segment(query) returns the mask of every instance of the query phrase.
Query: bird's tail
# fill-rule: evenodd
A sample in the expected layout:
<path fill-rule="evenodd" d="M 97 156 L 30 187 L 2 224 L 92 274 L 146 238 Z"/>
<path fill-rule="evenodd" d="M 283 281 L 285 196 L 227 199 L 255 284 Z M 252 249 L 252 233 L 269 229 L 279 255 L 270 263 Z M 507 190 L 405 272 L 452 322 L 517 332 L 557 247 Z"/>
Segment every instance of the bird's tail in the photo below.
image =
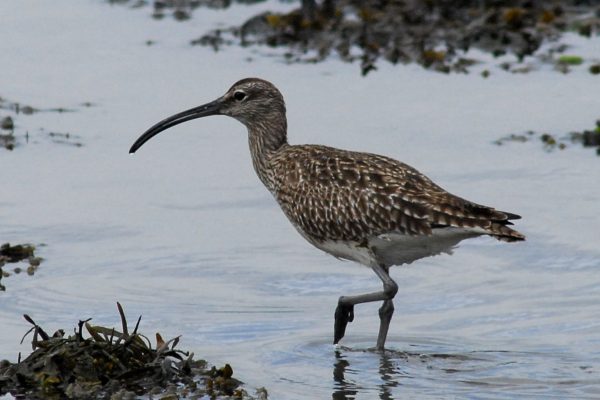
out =
<path fill-rule="evenodd" d="M 520 219 L 521 217 L 519 215 L 502 211 L 500 213 L 505 215 L 505 218 L 500 220 L 492 221 L 491 225 L 488 228 L 490 232 L 489 234 L 499 240 L 507 242 L 523 241 L 527 238 L 524 235 L 508 226 L 509 225 L 513 225 L 511 220 Z"/>

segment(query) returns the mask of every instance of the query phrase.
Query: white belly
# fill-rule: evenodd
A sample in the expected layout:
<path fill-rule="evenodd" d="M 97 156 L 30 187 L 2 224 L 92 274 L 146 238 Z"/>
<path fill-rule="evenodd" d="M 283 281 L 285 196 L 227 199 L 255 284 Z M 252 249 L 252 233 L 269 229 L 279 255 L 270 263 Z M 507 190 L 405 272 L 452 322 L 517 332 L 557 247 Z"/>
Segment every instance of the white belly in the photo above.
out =
<path fill-rule="evenodd" d="M 318 243 L 311 241 L 316 247 L 338 258 L 355 261 L 366 266 L 372 266 L 374 263 L 387 266 L 409 264 L 419 259 L 445 253 L 450 254 L 460 241 L 483 234 L 483 232 L 460 228 L 435 228 L 430 236 L 412 236 L 395 233 L 391 233 L 369 238 L 366 246 L 358 242 L 338 241 L 331 240 Z"/>
<path fill-rule="evenodd" d="M 377 259 L 367 246 L 360 246 L 358 242 L 334 241 L 326 241 L 318 243 L 315 243 L 311 241 L 316 247 L 340 259 L 351 260 L 367 266 L 372 266 L 374 262 L 377 265 Z"/>

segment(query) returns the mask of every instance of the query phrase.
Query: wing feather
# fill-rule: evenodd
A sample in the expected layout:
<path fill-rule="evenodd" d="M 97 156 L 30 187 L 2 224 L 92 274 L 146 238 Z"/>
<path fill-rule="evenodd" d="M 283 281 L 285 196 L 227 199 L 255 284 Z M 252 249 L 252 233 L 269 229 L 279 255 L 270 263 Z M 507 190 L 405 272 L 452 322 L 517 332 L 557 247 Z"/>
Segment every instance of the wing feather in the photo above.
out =
<path fill-rule="evenodd" d="M 525 236 L 506 226 L 511 224 L 509 220 L 519 218 L 519 216 L 474 203 L 447 192 L 415 169 L 401 162 L 379 155 L 346 151 L 320 146 L 290 146 L 271 161 L 273 165 L 276 197 L 286 215 L 302 233 L 316 240 L 352 240 L 361 242 L 369 237 L 383 235 L 393 232 L 410 235 L 430 235 L 432 228 L 445 226 L 477 229 L 504 240 L 522 240 Z"/>

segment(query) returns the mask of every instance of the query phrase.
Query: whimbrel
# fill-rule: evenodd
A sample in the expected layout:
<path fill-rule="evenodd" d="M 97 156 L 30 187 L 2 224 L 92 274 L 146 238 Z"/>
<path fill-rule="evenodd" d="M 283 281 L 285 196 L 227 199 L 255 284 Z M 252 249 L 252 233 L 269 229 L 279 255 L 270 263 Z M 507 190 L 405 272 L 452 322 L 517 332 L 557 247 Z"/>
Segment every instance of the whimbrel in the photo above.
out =
<path fill-rule="evenodd" d="M 354 320 L 354 306 L 361 303 L 383 301 L 379 310 L 380 324 L 376 347 L 383 351 L 394 308 L 392 301 L 399 288 L 389 274 L 389 268 L 394 265 L 406 264 L 425 257 L 448 252 L 462 240 L 481 235 L 488 235 L 503 241 L 522 241 L 526 237 L 508 226 L 521 216 L 471 202 L 446 191 L 411 166 L 381 155 L 349 151 L 318 145 L 288 145 L 286 111 L 283 97 L 277 88 L 269 82 L 258 78 L 247 78 L 237 82 L 222 96 L 211 102 L 174 115 L 157 123 L 140 136 L 130 149 L 133 154 L 147 141 L 162 131 L 189 120 L 214 115 L 223 115 L 235 118 L 246 126 L 253 166 L 259 178 L 274 197 L 291 223 L 306 240 L 318 248 L 336 257 L 355 261 L 371 268 L 383 283 L 383 290 L 364 294 L 340 297 L 335 312 L 334 345 L 345 335 L 347 324 Z"/>

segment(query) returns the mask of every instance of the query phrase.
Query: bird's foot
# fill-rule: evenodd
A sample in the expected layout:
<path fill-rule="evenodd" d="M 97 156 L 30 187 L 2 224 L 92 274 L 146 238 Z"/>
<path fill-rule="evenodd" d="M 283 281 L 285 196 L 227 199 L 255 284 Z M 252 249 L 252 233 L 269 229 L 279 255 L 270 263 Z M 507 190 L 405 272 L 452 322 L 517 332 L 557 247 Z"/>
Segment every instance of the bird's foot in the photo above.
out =
<path fill-rule="evenodd" d="M 354 317 L 354 305 L 348 305 L 339 303 L 336 309 L 335 313 L 334 336 L 334 344 L 337 344 L 344 336 L 347 324 L 353 321 Z"/>

